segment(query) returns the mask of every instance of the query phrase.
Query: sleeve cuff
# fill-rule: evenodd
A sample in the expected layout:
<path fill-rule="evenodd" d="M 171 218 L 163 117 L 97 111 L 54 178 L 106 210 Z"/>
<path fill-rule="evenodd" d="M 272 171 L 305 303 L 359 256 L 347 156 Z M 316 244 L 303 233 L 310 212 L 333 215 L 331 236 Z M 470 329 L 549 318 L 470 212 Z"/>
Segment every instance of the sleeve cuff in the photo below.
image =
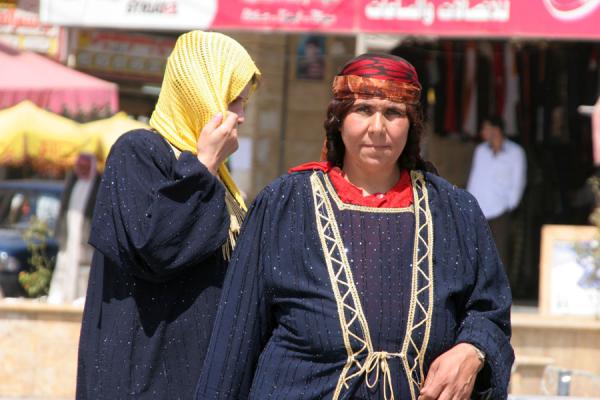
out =
<path fill-rule="evenodd" d="M 175 163 L 175 177 L 178 179 L 183 179 L 195 175 L 199 175 L 206 176 L 209 180 L 211 177 L 216 180 L 216 176 L 212 175 L 206 166 L 198 160 L 198 158 L 192 153 L 188 151 L 183 151 Z"/>
<path fill-rule="evenodd" d="M 493 399 L 502 399 L 506 398 L 511 369 L 514 359 L 514 353 L 509 341 L 509 337 L 492 322 L 484 318 L 477 318 L 475 321 L 471 319 L 464 322 L 458 335 L 457 342 L 465 342 L 471 344 L 485 353 L 485 361 L 484 366 L 478 375 L 474 392 L 484 393 L 491 390 L 488 398 Z"/>

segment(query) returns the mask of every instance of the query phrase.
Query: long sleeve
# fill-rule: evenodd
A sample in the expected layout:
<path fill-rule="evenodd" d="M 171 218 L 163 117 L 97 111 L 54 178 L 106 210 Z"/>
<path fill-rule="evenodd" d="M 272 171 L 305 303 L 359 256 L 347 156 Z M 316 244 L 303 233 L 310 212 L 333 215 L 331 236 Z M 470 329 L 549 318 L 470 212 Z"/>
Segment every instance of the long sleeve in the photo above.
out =
<path fill-rule="evenodd" d="M 245 222 L 226 276 L 220 304 L 202 374 L 197 386 L 196 399 L 201 400 L 219 399 L 242 400 L 248 398 L 259 356 L 271 330 L 272 323 L 270 318 L 268 292 L 265 282 L 263 268 L 269 264 L 267 249 L 269 244 L 268 232 L 269 228 L 269 209 L 268 194 L 264 192 L 253 203 Z"/>
<path fill-rule="evenodd" d="M 510 320 L 511 294 L 507 278 L 498 255 L 487 223 L 475 200 L 468 194 L 467 200 L 472 206 L 472 218 L 466 218 L 466 240 L 465 244 L 468 250 L 468 260 L 474 273 L 475 279 L 472 289 L 465 302 L 464 312 L 458 333 L 456 343 L 465 342 L 473 344 L 486 354 L 486 365 L 479 375 L 476 390 L 491 390 L 491 399 L 501 399 L 505 398 L 510 375 L 510 367 L 514 360 L 514 354 L 510 342 L 511 331 Z"/>
<path fill-rule="evenodd" d="M 513 164 L 514 172 L 512 176 L 512 185 L 510 186 L 509 199 L 509 210 L 512 210 L 518 206 L 523 194 L 526 184 L 527 169 L 525 151 L 519 146 L 515 146 L 514 152 L 514 162 Z"/>
<path fill-rule="evenodd" d="M 177 160 L 165 140 L 156 133 L 142 130 L 127 133 L 113 146 L 99 190 L 95 211 L 90 243 L 112 261 L 124 261 L 134 275 L 153 281 L 160 281 L 169 278 L 179 270 L 195 265 L 218 250 L 225 241 L 229 225 L 229 219 L 224 200 L 224 187 L 190 152 L 183 152 Z"/>

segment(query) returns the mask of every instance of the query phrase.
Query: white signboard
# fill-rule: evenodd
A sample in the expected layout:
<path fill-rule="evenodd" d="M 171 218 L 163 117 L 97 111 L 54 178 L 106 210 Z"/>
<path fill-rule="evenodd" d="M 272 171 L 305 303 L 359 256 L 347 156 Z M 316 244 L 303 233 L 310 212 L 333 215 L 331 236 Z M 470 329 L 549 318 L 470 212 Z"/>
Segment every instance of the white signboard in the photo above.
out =
<path fill-rule="evenodd" d="M 44 53 L 53 57 L 58 57 L 61 49 L 60 33 L 61 31 L 59 27 L 54 25 L 45 25 L 41 23 L 38 12 L 39 8 L 39 4 L 38 0 L 18 0 L 12 4 L 0 1 L 0 42 L 4 43 L 19 50 L 26 50 Z"/>
<path fill-rule="evenodd" d="M 40 19 L 45 23 L 67 26 L 120 28 L 133 29 L 158 29 L 182 31 L 193 29 L 206 29 L 211 25 L 217 12 L 218 0 L 41 0 L 40 7 Z"/>

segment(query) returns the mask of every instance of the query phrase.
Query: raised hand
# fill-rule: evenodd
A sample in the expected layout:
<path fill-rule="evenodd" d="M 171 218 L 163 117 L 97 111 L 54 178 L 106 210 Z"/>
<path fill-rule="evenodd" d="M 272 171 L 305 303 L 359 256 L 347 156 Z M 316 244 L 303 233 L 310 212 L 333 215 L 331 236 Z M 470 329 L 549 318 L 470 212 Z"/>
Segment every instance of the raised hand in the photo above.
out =
<path fill-rule="evenodd" d="M 239 117 L 236 113 L 228 112 L 224 121 L 221 113 L 216 114 L 203 128 L 197 142 L 197 157 L 199 161 L 203 163 L 212 174 L 216 175 L 219 165 L 238 149 L 238 137 L 237 128 Z"/>

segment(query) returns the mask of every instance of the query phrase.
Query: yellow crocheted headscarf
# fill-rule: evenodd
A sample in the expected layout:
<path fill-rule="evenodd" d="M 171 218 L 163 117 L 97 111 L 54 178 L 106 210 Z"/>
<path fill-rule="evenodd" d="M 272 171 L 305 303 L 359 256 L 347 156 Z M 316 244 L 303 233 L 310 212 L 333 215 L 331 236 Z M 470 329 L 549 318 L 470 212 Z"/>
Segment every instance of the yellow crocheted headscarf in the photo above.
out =
<path fill-rule="evenodd" d="M 177 149 L 197 154 L 196 143 L 203 127 L 219 112 L 225 116 L 229 104 L 237 98 L 249 82 L 253 82 L 250 94 L 254 91 L 261 75 L 249 54 L 237 41 L 225 35 L 213 32 L 192 31 L 180 36 L 168 60 L 159 98 L 149 124 L 170 142 Z M 246 211 L 246 206 L 239 190 L 232 179 L 226 166 L 222 164 L 218 170 L 220 178 L 242 208 Z"/>

